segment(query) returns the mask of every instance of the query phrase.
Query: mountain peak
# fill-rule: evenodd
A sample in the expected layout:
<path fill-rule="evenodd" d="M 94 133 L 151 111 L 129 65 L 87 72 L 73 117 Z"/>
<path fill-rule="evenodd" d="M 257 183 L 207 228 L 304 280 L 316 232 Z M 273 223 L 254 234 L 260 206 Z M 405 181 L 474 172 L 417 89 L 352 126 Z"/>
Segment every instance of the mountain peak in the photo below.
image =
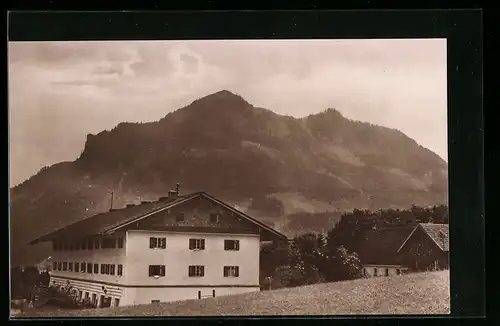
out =
<path fill-rule="evenodd" d="M 211 100 L 215 100 L 220 101 L 218 100 L 227 101 L 234 101 L 248 103 L 248 102 L 239 95 L 235 94 L 228 90 L 224 89 L 217 92 L 208 95 L 199 99 L 198 101 Z"/>

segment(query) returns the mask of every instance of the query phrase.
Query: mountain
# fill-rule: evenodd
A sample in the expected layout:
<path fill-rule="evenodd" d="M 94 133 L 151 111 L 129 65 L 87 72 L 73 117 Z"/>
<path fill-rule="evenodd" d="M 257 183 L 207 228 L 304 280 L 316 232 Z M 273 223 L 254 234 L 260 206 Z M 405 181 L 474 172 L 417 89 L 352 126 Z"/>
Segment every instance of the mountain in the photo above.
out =
<path fill-rule="evenodd" d="M 88 134 L 85 146 L 79 158 L 72 162 L 64 162 L 45 168 L 25 182 L 11 189 L 11 250 L 13 263 L 38 260 L 46 256 L 46 246 L 27 247 L 26 243 L 34 238 L 81 219 L 109 209 L 112 190 L 114 207 L 143 200 L 155 200 L 166 193 L 179 181 L 182 192 L 205 190 L 287 233 L 329 229 L 342 212 L 356 208 L 380 208 L 447 203 L 447 163 L 440 157 L 397 130 L 349 120 L 333 109 L 299 119 L 276 114 L 268 110 L 252 106 L 241 97 L 228 91 L 220 91 L 197 100 L 185 107 L 167 115 L 159 121 L 147 123 L 121 123 L 110 131 L 104 131 L 96 135 Z"/>

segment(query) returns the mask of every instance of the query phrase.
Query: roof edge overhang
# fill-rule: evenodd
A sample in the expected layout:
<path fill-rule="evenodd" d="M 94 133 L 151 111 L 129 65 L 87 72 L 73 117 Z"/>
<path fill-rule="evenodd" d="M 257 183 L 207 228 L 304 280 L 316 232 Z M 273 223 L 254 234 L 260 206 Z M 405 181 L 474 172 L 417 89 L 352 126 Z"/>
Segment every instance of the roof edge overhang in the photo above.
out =
<path fill-rule="evenodd" d="M 283 239 L 287 240 L 287 236 L 274 229 L 227 204 L 219 200 L 205 192 L 196 192 L 188 196 L 147 213 L 141 215 L 131 220 L 110 228 L 99 234 L 100 235 L 113 233 L 131 224 L 136 223 L 141 220 L 166 209 L 168 209 L 198 197 L 202 196 L 226 208 L 234 213 L 258 226 L 260 230 L 264 231 L 270 238 Z M 71 225 L 64 227 L 28 242 L 29 245 L 34 245 L 42 242 L 46 242 L 58 237 L 59 233 Z"/>

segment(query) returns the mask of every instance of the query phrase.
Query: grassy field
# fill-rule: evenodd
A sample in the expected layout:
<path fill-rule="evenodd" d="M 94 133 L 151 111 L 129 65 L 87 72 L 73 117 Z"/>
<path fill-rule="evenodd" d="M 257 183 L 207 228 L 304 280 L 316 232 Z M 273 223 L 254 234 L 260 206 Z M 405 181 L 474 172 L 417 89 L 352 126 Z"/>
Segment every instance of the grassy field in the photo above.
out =
<path fill-rule="evenodd" d="M 94 317 L 117 316 L 226 316 L 237 315 L 241 316 L 274 315 L 347 315 L 370 314 L 448 314 L 450 310 L 449 275 L 448 271 L 413 274 L 401 276 L 387 277 L 321 284 L 292 288 L 204 299 L 113 308 L 71 311 L 65 310 L 37 312 L 29 315 L 40 317 Z"/>

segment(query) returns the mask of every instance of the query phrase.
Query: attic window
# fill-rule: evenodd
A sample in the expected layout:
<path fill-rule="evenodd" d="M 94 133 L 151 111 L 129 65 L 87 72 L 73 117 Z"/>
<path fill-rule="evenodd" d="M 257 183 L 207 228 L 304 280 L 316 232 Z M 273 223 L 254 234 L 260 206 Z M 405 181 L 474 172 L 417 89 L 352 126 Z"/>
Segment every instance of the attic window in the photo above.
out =
<path fill-rule="evenodd" d="M 218 223 L 219 221 L 219 213 L 210 213 L 210 222 L 213 223 Z"/>

